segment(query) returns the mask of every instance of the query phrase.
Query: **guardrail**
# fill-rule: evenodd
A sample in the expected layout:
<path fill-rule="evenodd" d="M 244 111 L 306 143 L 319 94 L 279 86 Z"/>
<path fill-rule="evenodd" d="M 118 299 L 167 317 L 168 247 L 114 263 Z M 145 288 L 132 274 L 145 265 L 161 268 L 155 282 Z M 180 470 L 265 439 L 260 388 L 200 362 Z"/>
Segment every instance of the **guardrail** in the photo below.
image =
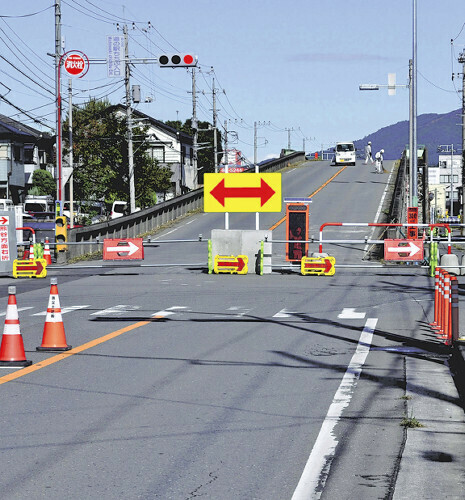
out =
<path fill-rule="evenodd" d="M 127 216 L 80 228 L 69 229 L 68 237 L 69 243 L 82 243 L 82 245 L 76 244 L 70 245 L 66 258 L 71 258 L 81 256 L 88 252 L 88 243 L 107 238 L 135 238 L 154 230 L 164 224 L 174 220 L 194 210 L 203 208 L 203 188 L 199 188 L 188 193 Z M 305 160 L 305 152 L 297 152 L 271 161 L 260 167 L 260 172 L 272 172 L 281 170 L 294 163 Z M 255 170 L 251 168 L 245 172 L 251 172 Z"/>

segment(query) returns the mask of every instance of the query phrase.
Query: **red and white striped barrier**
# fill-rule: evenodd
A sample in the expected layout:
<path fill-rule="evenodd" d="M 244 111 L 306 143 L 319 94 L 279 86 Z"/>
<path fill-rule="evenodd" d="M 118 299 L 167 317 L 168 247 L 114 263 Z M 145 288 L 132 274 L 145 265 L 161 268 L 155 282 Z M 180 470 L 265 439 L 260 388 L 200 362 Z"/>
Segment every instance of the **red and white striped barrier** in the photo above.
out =
<path fill-rule="evenodd" d="M 323 251 L 323 229 L 326 227 L 338 227 L 342 226 L 361 227 L 424 227 L 424 228 L 428 227 L 432 229 L 436 227 L 443 227 L 447 229 L 448 233 L 448 254 L 451 254 L 451 230 L 449 225 L 445 223 L 427 224 L 418 224 L 396 223 L 354 223 L 332 222 L 328 222 L 321 225 L 320 230 L 320 237 L 319 252 L 322 253 Z"/>
<path fill-rule="evenodd" d="M 430 325 L 432 329 L 436 331 L 438 338 L 443 339 L 446 345 L 450 345 L 459 338 L 459 300 L 458 281 L 456 277 L 451 275 L 442 268 L 436 268 L 435 273 L 435 288 L 434 311 L 434 320 Z"/>

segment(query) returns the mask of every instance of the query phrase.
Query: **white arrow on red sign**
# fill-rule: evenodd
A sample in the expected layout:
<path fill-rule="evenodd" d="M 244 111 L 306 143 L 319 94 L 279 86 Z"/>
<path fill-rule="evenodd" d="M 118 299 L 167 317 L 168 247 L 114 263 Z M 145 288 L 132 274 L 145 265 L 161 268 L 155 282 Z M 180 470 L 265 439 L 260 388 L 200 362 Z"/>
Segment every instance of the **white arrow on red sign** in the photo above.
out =
<path fill-rule="evenodd" d="M 127 253 L 128 257 L 132 255 L 139 250 L 139 247 L 130 241 L 126 242 L 123 242 L 126 244 L 122 245 L 118 245 L 113 247 L 106 247 L 106 251 L 109 252 L 114 252 L 118 253 L 123 252 Z"/>
<path fill-rule="evenodd" d="M 392 247 L 387 247 L 387 252 L 390 252 L 399 254 L 404 253 L 408 253 L 408 257 L 412 257 L 422 250 L 421 249 L 421 248 L 414 243 L 413 241 L 409 241 L 406 245 L 402 246 Z"/>

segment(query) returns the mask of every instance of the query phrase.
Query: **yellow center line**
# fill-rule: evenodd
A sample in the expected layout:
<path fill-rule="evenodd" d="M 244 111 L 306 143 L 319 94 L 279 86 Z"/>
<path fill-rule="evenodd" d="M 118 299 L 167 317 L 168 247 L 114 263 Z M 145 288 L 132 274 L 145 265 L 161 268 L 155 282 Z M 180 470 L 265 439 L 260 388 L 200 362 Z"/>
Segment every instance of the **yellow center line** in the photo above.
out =
<path fill-rule="evenodd" d="M 89 349 L 137 328 L 147 325 L 153 321 L 147 320 L 138 322 L 121 329 L 115 331 L 86 343 L 80 346 L 59 354 L 47 359 L 19 370 L 13 373 L 0 377 L 0 385 L 12 381 L 30 373 L 34 372 Z M 163 316 L 153 316 L 153 319 L 160 319 L 164 317 Z"/>
<path fill-rule="evenodd" d="M 308 198 L 312 198 L 314 196 L 321 190 L 325 187 L 336 177 L 344 170 L 348 167 L 344 166 L 329 179 L 310 195 L 309 194 Z M 275 229 L 276 228 L 286 220 L 286 216 L 285 216 L 277 222 L 268 229 L 270 231 Z"/>

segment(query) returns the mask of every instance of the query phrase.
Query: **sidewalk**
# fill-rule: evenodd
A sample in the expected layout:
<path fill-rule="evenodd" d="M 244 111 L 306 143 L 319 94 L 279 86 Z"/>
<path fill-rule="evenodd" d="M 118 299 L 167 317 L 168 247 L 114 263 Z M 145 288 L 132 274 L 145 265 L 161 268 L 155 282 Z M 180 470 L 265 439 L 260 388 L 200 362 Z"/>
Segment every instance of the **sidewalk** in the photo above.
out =
<path fill-rule="evenodd" d="M 449 355 L 438 342 L 437 352 L 422 351 L 412 356 L 406 356 L 407 394 L 408 417 L 415 423 L 414 419 L 424 427 L 406 428 L 406 440 L 400 463 L 393 499 L 398 500 L 454 499 L 461 500 L 465 498 L 465 414 L 457 387 L 454 382 L 453 371 L 458 385 L 465 387 L 465 342 L 455 344 Z M 465 337 L 465 300 L 460 300 L 459 305 L 459 313 L 463 323 L 461 335 Z M 418 339 L 431 343 L 432 337 L 425 331 L 418 331 Z M 465 278 L 458 277 L 460 283 L 465 283 Z"/>

